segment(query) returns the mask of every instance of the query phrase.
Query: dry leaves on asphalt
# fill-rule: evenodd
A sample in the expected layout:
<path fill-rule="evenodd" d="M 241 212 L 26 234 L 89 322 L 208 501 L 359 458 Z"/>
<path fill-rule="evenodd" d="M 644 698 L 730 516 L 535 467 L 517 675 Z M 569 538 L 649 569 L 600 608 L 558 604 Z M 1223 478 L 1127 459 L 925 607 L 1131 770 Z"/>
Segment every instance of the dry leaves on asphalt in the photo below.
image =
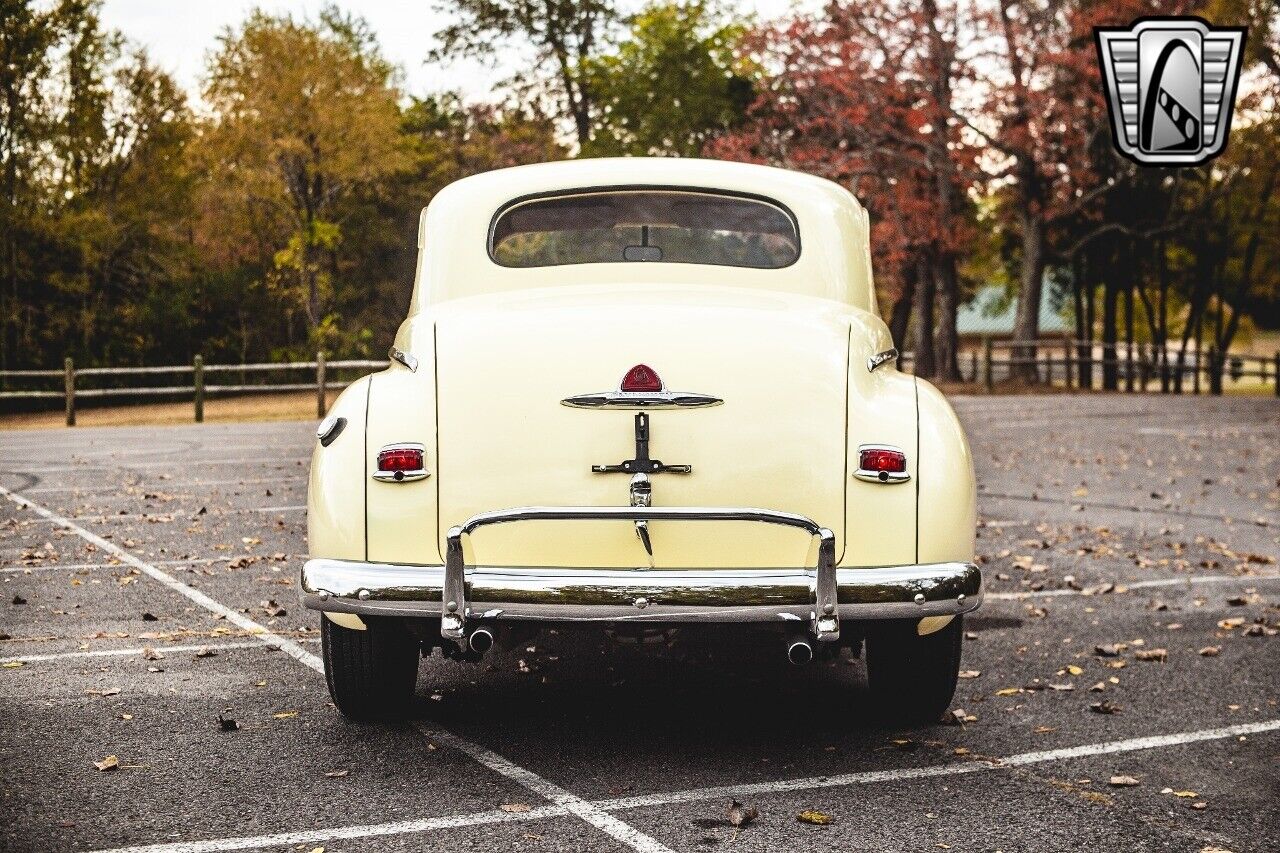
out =
<path fill-rule="evenodd" d="M 117 755 L 107 755 L 103 760 L 94 762 L 94 766 L 100 771 L 105 772 L 115 771 L 119 769 L 119 761 Z"/>
<path fill-rule="evenodd" d="M 228 708 L 218 715 L 217 719 L 221 731 L 226 732 L 235 731 L 241 729 L 241 725 L 237 720 L 225 715 L 232 710 Z"/>
<path fill-rule="evenodd" d="M 797 814 L 797 821 L 804 823 L 823 826 L 831 824 L 833 820 L 832 816 L 820 811 L 814 810 L 806 810 Z"/>
<path fill-rule="evenodd" d="M 286 609 L 278 604 L 275 600 L 272 599 L 260 602 L 260 607 L 267 616 L 272 617 L 284 617 L 287 613 Z"/>
<path fill-rule="evenodd" d="M 1135 652 L 1135 658 L 1140 661 L 1157 662 L 1166 662 L 1168 655 L 1167 649 L 1162 648 L 1149 649 L 1139 650 Z"/>
<path fill-rule="evenodd" d="M 1132 776 L 1122 775 L 1115 775 L 1110 777 L 1109 784 L 1114 787 L 1130 787 L 1140 785 L 1140 781 Z"/>
<path fill-rule="evenodd" d="M 1103 700 L 1089 705 L 1090 710 L 1098 714 L 1111 715 L 1121 712 L 1121 707 L 1107 700 Z"/>
<path fill-rule="evenodd" d="M 164 659 L 164 654 L 153 647 L 145 647 L 141 653 L 145 660 L 156 661 Z"/>
<path fill-rule="evenodd" d="M 523 813 L 531 811 L 531 806 L 523 803 L 508 803 L 499 805 L 501 810 L 508 813 Z"/>

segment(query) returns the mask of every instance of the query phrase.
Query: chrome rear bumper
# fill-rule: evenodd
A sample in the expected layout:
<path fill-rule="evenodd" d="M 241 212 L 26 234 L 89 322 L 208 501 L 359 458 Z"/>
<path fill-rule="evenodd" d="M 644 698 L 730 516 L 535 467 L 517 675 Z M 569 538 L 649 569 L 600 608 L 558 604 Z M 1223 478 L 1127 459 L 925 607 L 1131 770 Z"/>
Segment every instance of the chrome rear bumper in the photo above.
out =
<path fill-rule="evenodd" d="M 440 617 L 445 638 L 464 639 L 472 620 L 530 620 L 600 622 L 804 622 L 818 640 L 831 641 L 839 638 L 839 619 L 871 620 L 953 615 L 976 609 L 982 600 L 981 572 L 974 564 L 961 562 L 869 568 L 835 568 L 832 532 L 801 516 L 762 509 L 712 508 L 528 507 L 482 514 L 449 531 L 446 566 L 416 566 L 323 559 L 308 560 L 301 573 L 301 598 L 306 608 L 367 616 Z M 525 568 L 465 566 L 460 537 L 484 525 L 535 519 L 699 520 L 746 520 L 803 528 L 818 539 L 817 566 L 768 569 L 627 570 L 596 568 Z"/>

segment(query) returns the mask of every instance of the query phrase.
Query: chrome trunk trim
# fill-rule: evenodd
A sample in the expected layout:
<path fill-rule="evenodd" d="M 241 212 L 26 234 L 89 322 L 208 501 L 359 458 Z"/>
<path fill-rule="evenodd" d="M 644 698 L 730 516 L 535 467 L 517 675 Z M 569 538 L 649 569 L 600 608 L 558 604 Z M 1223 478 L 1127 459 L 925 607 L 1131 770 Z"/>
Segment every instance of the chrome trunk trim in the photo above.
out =
<path fill-rule="evenodd" d="M 610 391 L 579 395 L 566 398 L 561 401 L 562 405 L 577 408 L 667 409 L 708 407 L 722 404 L 723 400 L 714 396 L 687 392 L 675 392 L 663 390 L 656 392 L 634 392 Z"/>

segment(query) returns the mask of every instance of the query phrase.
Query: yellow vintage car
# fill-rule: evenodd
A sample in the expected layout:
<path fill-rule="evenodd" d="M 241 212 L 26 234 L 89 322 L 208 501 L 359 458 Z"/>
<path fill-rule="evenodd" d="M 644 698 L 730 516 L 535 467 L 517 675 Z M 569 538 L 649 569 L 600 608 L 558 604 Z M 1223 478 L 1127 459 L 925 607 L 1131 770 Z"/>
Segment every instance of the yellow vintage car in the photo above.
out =
<path fill-rule="evenodd" d="M 796 663 L 864 646 L 869 682 L 876 706 L 899 720 L 936 721 L 952 699 L 960 658 L 963 614 L 982 603 L 981 573 L 974 564 L 975 484 L 968 442 L 950 406 L 933 386 L 896 370 L 896 349 L 877 307 L 870 262 L 868 215 L 848 190 L 813 176 L 757 165 L 691 159 L 631 158 L 558 162 L 499 170 L 459 180 L 439 193 L 421 216 L 413 301 L 390 351 L 390 368 L 349 385 L 319 427 L 309 482 L 309 549 L 301 580 L 303 604 L 322 613 L 323 656 L 331 695 L 340 712 L 353 719 L 389 719 L 408 712 L 421 652 L 477 661 L 492 646 L 522 641 L 542 627 L 593 628 L 627 638 L 706 629 L 773 632 L 779 653 Z"/>

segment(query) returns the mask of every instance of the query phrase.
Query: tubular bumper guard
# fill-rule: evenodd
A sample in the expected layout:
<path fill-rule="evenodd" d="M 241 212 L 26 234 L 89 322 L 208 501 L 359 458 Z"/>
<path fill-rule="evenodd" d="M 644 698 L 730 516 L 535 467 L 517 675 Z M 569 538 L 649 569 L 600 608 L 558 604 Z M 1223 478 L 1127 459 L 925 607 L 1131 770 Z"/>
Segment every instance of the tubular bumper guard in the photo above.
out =
<path fill-rule="evenodd" d="M 808 622 L 811 633 L 819 642 L 839 639 L 839 618 L 868 619 L 913 618 L 961 614 L 979 607 L 982 597 L 981 572 L 974 564 L 961 562 L 870 568 L 836 568 L 833 532 L 801 515 L 756 508 L 648 507 L 522 507 L 479 514 L 448 530 L 445 566 L 420 566 L 324 559 L 307 560 L 301 575 L 302 604 L 311 609 L 370 616 L 441 617 L 441 636 L 457 641 L 467 637 L 469 619 L 635 622 Z M 816 568 L 651 570 L 470 567 L 465 564 L 461 538 L 483 526 L 527 520 L 747 521 L 801 528 L 819 540 Z"/>

